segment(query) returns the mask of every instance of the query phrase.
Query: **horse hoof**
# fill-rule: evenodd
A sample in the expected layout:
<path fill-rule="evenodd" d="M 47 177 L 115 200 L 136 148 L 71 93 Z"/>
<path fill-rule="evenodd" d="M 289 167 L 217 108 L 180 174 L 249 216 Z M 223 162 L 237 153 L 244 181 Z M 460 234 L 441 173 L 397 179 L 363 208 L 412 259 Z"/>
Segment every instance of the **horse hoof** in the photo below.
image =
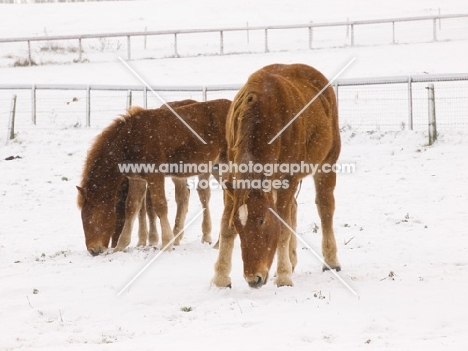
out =
<path fill-rule="evenodd" d="M 284 275 L 282 276 L 278 275 L 275 280 L 275 285 L 277 285 L 277 287 L 289 286 L 293 286 L 293 284 L 292 279 L 290 275 Z"/>
<path fill-rule="evenodd" d="M 125 249 L 125 247 L 121 247 L 117 246 L 113 249 L 112 253 L 123 252 Z"/>
<path fill-rule="evenodd" d="M 212 284 L 213 284 L 219 288 L 232 288 L 232 285 L 230 277 L 226 276 L 224 277 L 220 276 L 216 277 L 216 275 L 212 280 Z"/>
<path fill-rule="evenodd" d="M 342 271 L 341 270 L 341 269 L 340 265 L 332 265 L 334 266 L 328 265 L 323 265 L 322 270 L 324 272 L 330 270 L 330 268 L 336 270 L 336 272 Z"/>
<path fill-rule="evenodd" d="M 166 247 L 167 243 L 165 246 L 164 243 L 161 247 L 161 251 L 163 248 L 165 252 L 170 252 L 174 250 L 174 249 L 173 245 L 170 245 Z"/>
<path fill-rule="evenodd" d="M 209 236 L 204 237 L 206 236 L 202 237 L 201 242 L 203 243 L 207 243 L 211 245 L 212 241 L 211 237 Z"/>

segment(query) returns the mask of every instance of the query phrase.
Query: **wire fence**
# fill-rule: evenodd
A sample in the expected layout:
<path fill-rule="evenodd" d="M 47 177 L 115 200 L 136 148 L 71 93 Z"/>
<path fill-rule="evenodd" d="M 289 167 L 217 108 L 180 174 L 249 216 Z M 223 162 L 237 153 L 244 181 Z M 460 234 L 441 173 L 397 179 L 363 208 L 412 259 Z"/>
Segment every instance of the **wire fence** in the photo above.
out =
<path fill-rule="evenodd" d="M 145 28 L 141 31 L 52 36 L 48 35 L 16 38 L 0 38 L 1 55 L 0 65 L 21 66 L 25 65 L 109 61 L 113 60 L 117 54 L 128 59 L 144 59 L 217 55 L 324 48 L 362 45 L 413 43 L 468 39 L 468 14 L 440 14 L 428 16 L 363 20 L 350 20 L 338 22 L 317 23 L 313 22 L 303 24 L 233 27 L 205 29 L 195 29 L 150 31 Z"/>
<path fill-rule="evenodd" d="M 334 87 L 337 94 L 341 127 L 364 131 L 387 130 L 427 130 L 428 122 L 428 84 L 433 82 L 435 89 L 435 96 L 437 127 L 439 131 L 447 131 L 463 129 L 468 130 L 468 74 L 463 75 L 435 75 L 355 79 L 343 79 L 335 82 Z M 6 129 L 9 122 L 13 94 L 16 96 L 16 112 L 15 131 L 19 132 L 30 129 L 74 128 L 89 127 L 99 129 L 103 128 L 131 105 L 137 105 L 149 108 L 158 108 L 163 103 L 150 90 L 143 86 L 61 85 L 0 85 L 0 139 L 7 135 Z M 173 86 L 169 87 L 155 86 L 151 88 L 166 101 L 173 101 L 187 99 L 202 101 L 224 98 L 233 99 L 240 86 L 236 85 L 223 86 Z"/>

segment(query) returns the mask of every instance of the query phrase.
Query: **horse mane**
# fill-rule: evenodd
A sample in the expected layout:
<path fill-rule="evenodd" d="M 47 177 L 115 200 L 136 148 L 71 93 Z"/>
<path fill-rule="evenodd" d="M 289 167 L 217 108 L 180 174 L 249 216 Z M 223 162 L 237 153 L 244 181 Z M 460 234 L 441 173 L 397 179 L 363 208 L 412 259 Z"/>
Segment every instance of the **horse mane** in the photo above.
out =
<path fill-rule="evenodd" d="M 251 84 L 247 83 L 237 93 L 229 111 L 226 123 L 226 137 L 229 147 L 230 159 L 234 160 L 234 163 L 239 164 L 247 162 L 251 155 L 246 154 L 250 148 L 252 143 L 251 136 L 255 128 L 255 120 L 258 116 L 254 109 L 247 109 L 246 105 L 249 98 L 249 94 L 252 90 Z M 248 173 L 235 172 L 230 180 L 234 182 L 233 195 L 233 208 L 230 217 L 230 223 L 232 223 L 235 214 L 238 208 L 244 204 L 251 190 L 248 188 L 238 188 L 235 183 L 241 181 L 250 181 L 254 178 Z"/>
<path fill-rule="evenodd" d="M 93 175 L 96 176 L 95 171 L 99 163 L 103 158 L 105 153 L 108 153 L 109 143 L 116 139 L 119 135 L 124 127 L 128 126 L 128 122 L 131 118 L 144 110 L 142 107 L 136 106 L 132 106 L 123 114 L 118 117 L 98 135 L 95 138 L 88 152 L 83 169 L 80 186 L 84 191 L 85 194 L 89 189 L 89 182 Z M 84 195 L 80 190 L 78 193 L 77 203 L 80 210 L 83 206 L 85 201 Z"/>

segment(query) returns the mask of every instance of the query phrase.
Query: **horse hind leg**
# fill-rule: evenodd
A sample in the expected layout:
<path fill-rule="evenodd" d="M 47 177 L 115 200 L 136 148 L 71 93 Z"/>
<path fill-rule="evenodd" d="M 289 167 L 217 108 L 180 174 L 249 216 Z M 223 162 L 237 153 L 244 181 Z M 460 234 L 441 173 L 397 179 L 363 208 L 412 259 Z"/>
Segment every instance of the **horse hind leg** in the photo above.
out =
<path fill-rule="evenodd" d="M 122 251 L 130 244 L 131 240 L 131 235 L 133 227 L 134 222 L 139 211 L 142 205 L 143 198 L 146 190 L 146 183 L 144 180 L 134 179 L 129 179 L 129 189 L 125 205 L 125 222 L 121 233 L 116 246 L 114 250 L 115 252 Z"/>
<path fill-rule="evenodd" d="M 148 234 L 147 215 L 147 199 L 146 201 L 147 196 L 146 195 L 147 191 L 145 191 L 145 193 L 142 199 L 142 201 L 138 216 L 138 221 L 139 225 L 138 232 L 138 236 L 139 240 L 138 241 L 137 246 L 146 246 L 148 238 L 149 232 Z"/>
<path fill-rule="evenodd" d="M 289 257 L 291 262 L 292 268 L 293 273 L 294 271 L 298 261 L 297 254 L 297 241 L 296 234 L 292 233 L 290 238 L 289 247 Z M 292 202 L 291 209 L 291 227 L 296 233 L 297 221 L 297 202 L 295 198 L 294 197 Z"/>
<path fill-rule="evenodd" d="M 316 203 L 318 212 L 321 220 L 322 230 L 322 253 L 326 264 L 323 265 L 323 270 L 334 269 L 340 271 L 341 267 L 337 257 L 337 247 L 333 229 L 333 219 L 335 207 L 334 191 L 336 184 L 336 173 L 333 172 L 327 173 L 320 172 L 322 173 L 316 173 L 314 177 L 316 192 Z"/>
<path fill-rule="evenodd" d="M 154 208 L 152 204 L 151 197 L 149 189 L 147 189 L 146 196 L 146 209 L 149 222 L 149 245 L 151 246 L 155 246 L 158 244 L 159 240 L 159 236 L 156 224 L 157 217 Z"/>
<path fill-rule="evenodd" d="M 201 241 L 203 243 L 207 243 L 211 244 L 212 242 L 211 234 L 212 226 L 211 216 L 210 212 L 209 205 L 211 194 L 211 190 L 209 186 L 200 187 L 200 183 L 202 180 L 206 180 L 205 184 L 209 185 L 209 179 L 211 175 L 210 173 L 206 173 L 198 176 L 199 182 L 197 188 L 198 195 L 202 206 L 204 210 L 203 214 L 202 231 L 203 235 Z"/>
<path fill-rule="evenodd" d="M 187 184 L 187 178 L 179 178 L 173 177 L 172 180 L 175 186 L 175 197 L 177 206 L 177 210 L 173 232 L 177 236 L 174 242 L 175 245 L 179 245 L 182 238 L 184 234 L 183 231 L 188 210 L 188 206 L 190 194 Z"/>

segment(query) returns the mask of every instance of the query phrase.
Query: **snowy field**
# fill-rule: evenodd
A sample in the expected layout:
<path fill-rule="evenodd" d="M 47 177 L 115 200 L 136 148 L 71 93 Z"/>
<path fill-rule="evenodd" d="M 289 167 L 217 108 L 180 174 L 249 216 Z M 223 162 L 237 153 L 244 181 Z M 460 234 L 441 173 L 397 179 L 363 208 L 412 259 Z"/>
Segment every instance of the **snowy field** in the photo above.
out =
<path fill-rule="evenodd" d="M 182 242 L 173 252 L 161 255 L 130 288 L 118 297 L 117 293 L 159 251 L 154 248 L 135 248 L 136 234 L 127 252 L 91 257 L 86 250 L 79 211 L 76 206 L 76 190 L 86 152 L 100 129 L 72 128 L 58 123 L 20 129 L 15 140 L 4 147 L 5 122 L 2 118 L 0 156 L 0 350 L 218 350 L 464 350 L 468 342 L 468 322 L 466 296 L 468 289 L 468 168 L 467 164 L 468 136 L 467 131 L 442 132 L 437 143 L 428 147 L 426 132 L 364 132 L 350 125 L 342 131 L 343 150 L 339 161 L 356 163 L 356 174 L 339 174 L 336 195 L 335 231 L 342 268 L 339 276 L 359 294 L 355 296 L 329 272 L 321 273 L 321 263 L 300 243 L 298 266 L 293 276 L 294 287 L 277 288 L 270 282 L 259 290 L 250 289 L 242 277 L 242 264 L 238 244 L 233 254 L 232 289 L 219 289 L 209 285 L 218 251 L 201 242 L 201 219 L 189 227 Z M 327 7 L 313 1 L 299 1 L 288 11 L 283 10 L 284 1 L 238 1 L 227 4 L 210 0 L 195 3 L 187 0 L 174 5 L 171 1 L 25 5 L 0 5 L 0 22 L 12 25 L 7 33 L 3 28 L 1 36 L 41 35 L 45 26 L 50 34 L 86 32 L 110 31 L 154 25 L 154 29 L 182 27 L 206 27 L 243 24 L 300 23 L 311 20 L 307 12 L 314 12 L 313 21 L 390 17 L 441 13 L 467 13 L 465 1 L 399 1 L 372 6 L 375 2 L 338 0 L 327 2 Z M 358 59 L 342 76 L 349 77 L 402 75 L 424 73 L 468 73 L 468 40 L 402 45 L 387 45 L 264 54 L 135 61 L 131 63 L 154 84 L 242 84 L 251 72 L 272 62 L 304 62 L 319 68 L 331 79 L 352 56 Z M 1 83 L 68 83 L 135 84 L 139 82 L 115 58 L 110 62 L 24 67 L 0 67 Z M 321 238 L 311 178 L 304 181 L 299 197 L 298 234 L 319 253 Z M 217 236 L 222 208 L 221 192 L 212 191 L 213 238 Z M 192 191 L 188 221 L 201 209 L 196 193 Z M 170 218 L 174 218 L 175 207 L 172 183 L 167 181 L 167 196 L 170 206 Z M 120 14 L 103 20 L 102 13 Z M 6 162 L 8 156 L 20 156 Z"/>

